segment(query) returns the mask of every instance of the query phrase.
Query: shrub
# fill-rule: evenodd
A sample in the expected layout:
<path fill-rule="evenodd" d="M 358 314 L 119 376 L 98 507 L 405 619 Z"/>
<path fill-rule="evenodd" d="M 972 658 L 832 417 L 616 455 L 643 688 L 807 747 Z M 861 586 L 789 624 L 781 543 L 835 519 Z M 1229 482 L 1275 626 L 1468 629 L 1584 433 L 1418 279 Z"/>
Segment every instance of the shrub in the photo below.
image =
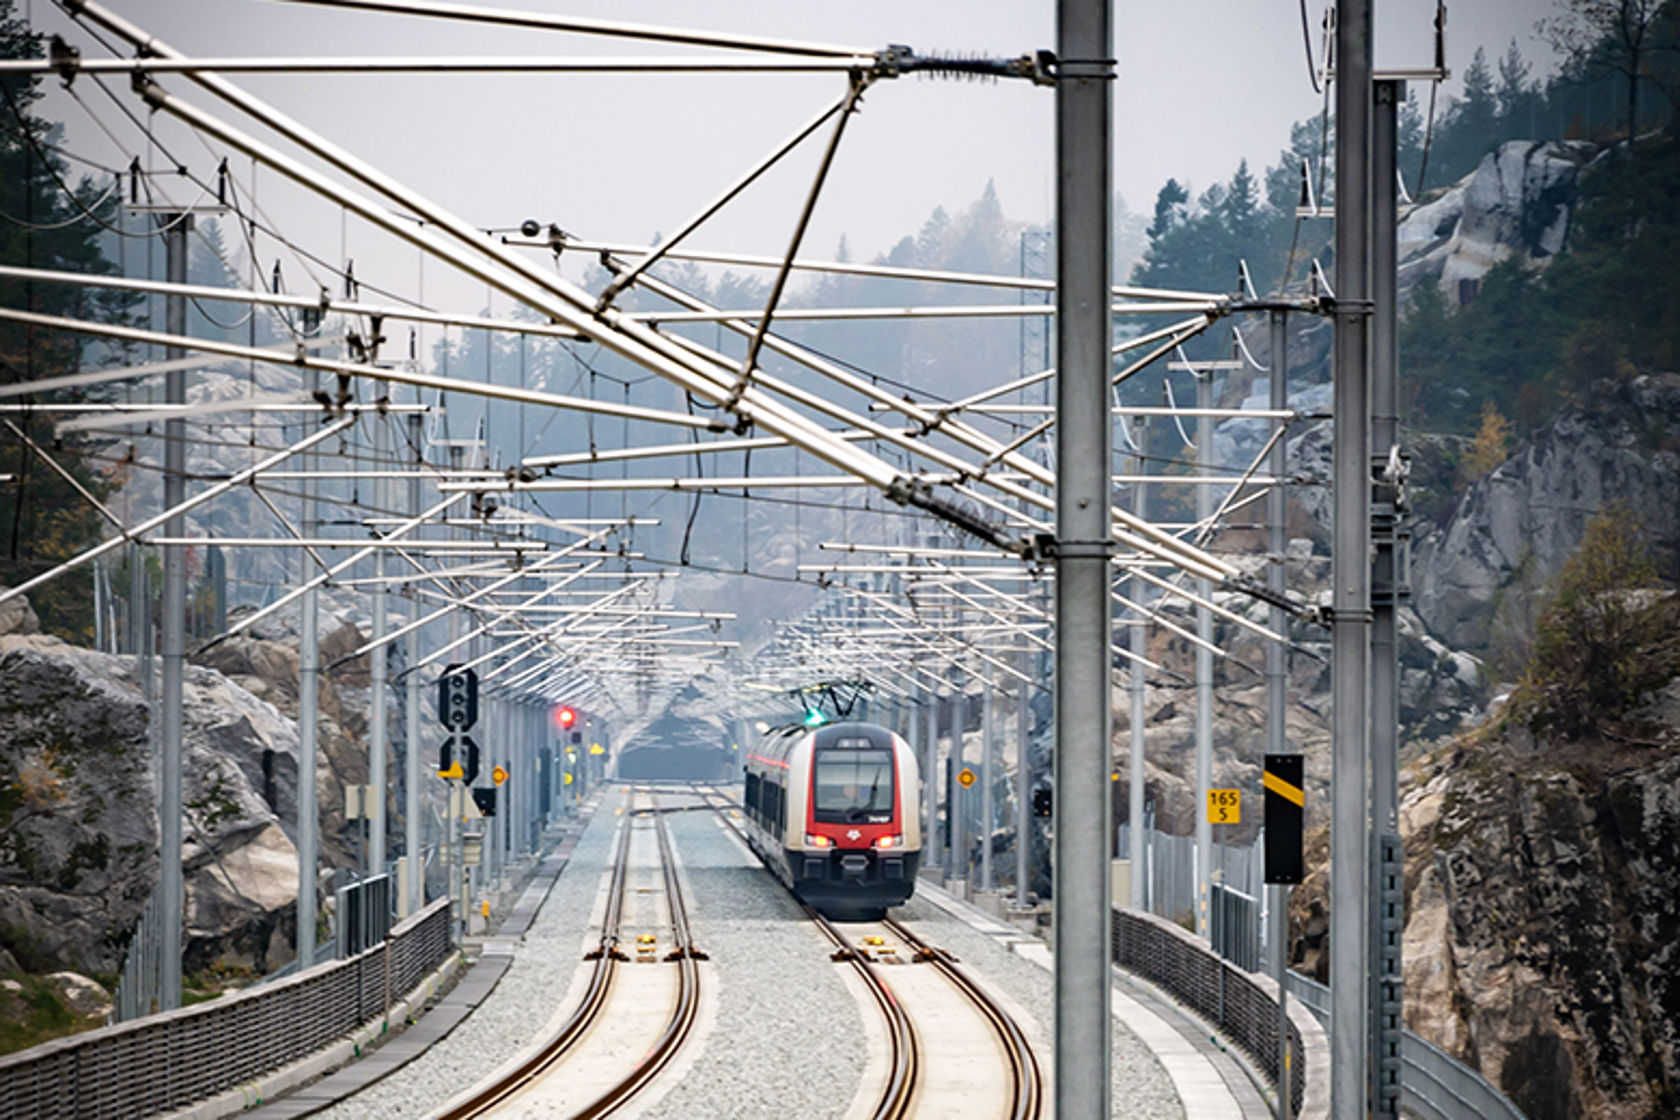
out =
<path fill-rule="evenodd" d="M 1622 717 L 1646 695 L 1680 673 L 1680 641 L 1674 634 L 1673 610 L 1667 596 L 1657 591 L 1656 570 L 1636 532 L 1634 515 L 1626 507 L 1612 506 L 1598 513 L 1588 524 L 1580 546 L 1550 584 L 1538 615 L 1533 652 L 1512 696 L 1512 713 L 1536 732 L 1552 731 L 1568 739 L 1579 739 Z"/>

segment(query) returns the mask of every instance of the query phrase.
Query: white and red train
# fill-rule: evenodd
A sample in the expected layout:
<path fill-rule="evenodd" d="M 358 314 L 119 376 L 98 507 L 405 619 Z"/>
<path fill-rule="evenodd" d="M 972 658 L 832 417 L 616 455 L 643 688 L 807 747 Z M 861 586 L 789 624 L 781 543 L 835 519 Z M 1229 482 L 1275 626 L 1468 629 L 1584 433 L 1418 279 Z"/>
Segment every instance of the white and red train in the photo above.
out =
<path fill-rule="evenodd" d="M 796 727 L 771 730 L 746 758 L 744 799 L 748 841 L 771 870 L 800 897 L 827 915 L 841 917 L 878 917 L 913 894 L 922 848 L 918 765 L 910 746 L 888 728 L 868 723 L 844 722 L 814 728 Z"/>

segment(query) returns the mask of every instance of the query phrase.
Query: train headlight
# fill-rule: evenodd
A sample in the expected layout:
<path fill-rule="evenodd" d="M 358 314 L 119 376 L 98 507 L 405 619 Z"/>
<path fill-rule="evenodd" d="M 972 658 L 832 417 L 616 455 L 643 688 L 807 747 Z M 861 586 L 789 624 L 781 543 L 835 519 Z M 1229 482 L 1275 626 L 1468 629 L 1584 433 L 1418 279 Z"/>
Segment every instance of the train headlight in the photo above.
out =
<path fill-rule="evenodd" d="M 890 835 L 879 837 L 876 842 L 876 847 L 880 849 L 887 849 L 896 847 L 901 845 L 902 841 L 902 836 L 897 836 Z"/>
<path fill-rule="evenodd" d="M 823 848 L 831 846 L 833 842 L 829 837 L 810 834 L 805 834 L 805 842 L 808 847 Z"/>

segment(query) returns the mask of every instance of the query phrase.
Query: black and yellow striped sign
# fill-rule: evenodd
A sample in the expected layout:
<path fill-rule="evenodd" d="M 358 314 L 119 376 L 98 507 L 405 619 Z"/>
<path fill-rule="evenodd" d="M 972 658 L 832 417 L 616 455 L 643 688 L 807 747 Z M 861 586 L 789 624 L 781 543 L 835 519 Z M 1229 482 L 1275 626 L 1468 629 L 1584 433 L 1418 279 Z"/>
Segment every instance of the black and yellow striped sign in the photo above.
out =
<path fill-rule="evenodd" d="M 1265 754 L 1263 775 L 1265 839 L 1265 883 L 1270 884 L 1299 884 L 1303 877 L 1302 837 L 1304 812 L 1303 759 L 1300 754 Z"/>

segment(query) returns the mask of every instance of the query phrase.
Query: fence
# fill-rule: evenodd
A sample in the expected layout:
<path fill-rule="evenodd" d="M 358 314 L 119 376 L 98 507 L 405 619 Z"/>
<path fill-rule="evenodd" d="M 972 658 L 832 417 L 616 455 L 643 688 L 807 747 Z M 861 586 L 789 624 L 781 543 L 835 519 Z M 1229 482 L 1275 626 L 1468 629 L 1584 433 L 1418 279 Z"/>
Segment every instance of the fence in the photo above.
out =
<path fill-rule="evenodd" d="M 1196 911 L 1197 855 L 1194 837 L 1169 834 L 1148 827 L 1144 831 L 1141 860 L 1131 857 L 1131 827 L 1125 823 L 1118 827 L 1118 856 L 1132 860 L 1133 875 L 1143 875 L 1145 910 L 1171 922 L 1192 922 Z M 1213 921 L 1219 922 L 1218 943 L 1252 955 L 1235 958 L 1258 969 L 1263 953 L 1265 931 L 1263 842 L 1258 840 L 1248 847 L 1213 844 L 1213 863 L 1216 882 L 1229 893 L 1225 899 L 1227 915 L 1212 914 Z"/>
<path fill-rule="evenodd" d="M 1113 913 L 1113 963 L 1161 987 L 1203 1019 L 1221 1029 L 1275 1086 L 1278 1081 L 1277 997 L 1271 981 L 1238 968 L 1214 955 L 1207 945 L 1179 927 L 1156 916 L 1117 908 Z M 1304 1119 L 1328 1116 L 1328 1052 L 1321 1040 L 1309 1051 L 1299 1022 L 1290 1023 L 1290 1049 L 1295 1058 L 1291 1067 L 1290 1090 L 1294 1113 Z"/>
<path fill-rule="evenodd" d="M 0 1116 L 48 1120 L 134 1120 L 183 1107 L 211 1095 L 234 1088 L 305 1057 L 386 1011 L 395 996 L 408 992 L 446 959 L 451 951 L 448 899 L 440 899 L 391 930 L 390 939 L 348 959 L 322 964 L 287 979 L 210 1002 L 91 1031 L 0 1058 Z"/>
<path fill-rule="evenodd" d="M 129 1021 L 152 1013 L 160 992 L 161 938 L 158 894 L 154 891 L 149 898 L 129 944 L 117 985 L 110 1022 Z"/>
<path fill-rule="evenodd" d="M 347 959 L 385 940 L 391 927 L 392 900 L 390 875 L 380 873 L 339 888 L 336 892 L 335 921 L 336 956 L 340 959 Z"/>
<path fill-rule="evenodd" d="M 1402 1108 L 1426 1120 L 1527 1120 L 1524 1114 L 1511 1100 L 1475 1071 L 1410 1031 L 1403 1032 L 1401 1050 L 1401 1074 Z M 1327 1026 L 1329 1017 L 1329 990 L 1324 984 L 1290 971 L 1287 981 L 1290 994 Z"/>

